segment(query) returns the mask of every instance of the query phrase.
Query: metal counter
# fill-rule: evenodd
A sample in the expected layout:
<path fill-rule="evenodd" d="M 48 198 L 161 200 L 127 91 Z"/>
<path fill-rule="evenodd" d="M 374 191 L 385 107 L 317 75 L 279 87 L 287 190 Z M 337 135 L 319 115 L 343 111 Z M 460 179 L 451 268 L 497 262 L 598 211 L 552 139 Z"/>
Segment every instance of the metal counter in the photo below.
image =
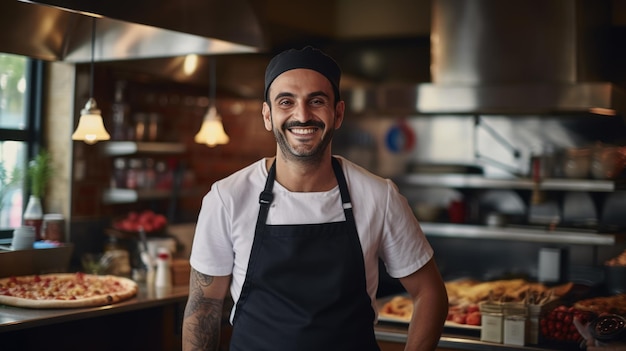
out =
<path fill-rule="evenodd" d="M 490 351 L 511 351 L 515 350 L 526 351 L 552 351 L 579 350 L 577 346 L 564 344 L 552 345 L 536 345 L 520 346 L 486 342 L 480 340 L 480 332 L 475 330 L 468 331 L 452 328 L 445 328 L 438 345 L 441 348 L 457 350 Z M 394 343 L 405 344 L 407 337 L 407 325 L 400 323 L 393 323 L 379 322 L 375 328 L 375 332 L 377 340 Z"/>

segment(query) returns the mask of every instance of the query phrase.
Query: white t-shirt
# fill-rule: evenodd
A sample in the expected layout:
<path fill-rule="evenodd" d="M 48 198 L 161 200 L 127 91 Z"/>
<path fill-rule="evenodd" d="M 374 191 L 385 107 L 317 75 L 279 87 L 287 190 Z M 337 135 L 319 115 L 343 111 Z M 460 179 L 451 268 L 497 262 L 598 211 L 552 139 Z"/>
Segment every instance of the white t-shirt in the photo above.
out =
<path fill-rule="evenodd" d="M 390 180 L 379 177 L 340 156 L 335 156 L 340 159 L 351 197 L 354 217 L 362 248 L 365 262 L 367 288 L 375 311 L 376 292 L 378 285 L 378 257 L 383 259 L 389 276 L 396 278 L 405 277 L 416 271 L 429 261 L 433 255 L 433 250 L 424 235 L 405 197 L 400 194 L 395 184 Z M 202 273 L 213 276 L 232 275 L 231 293 L 236 305 L 245 277 L 259 210 L 259 195 L 263 191 L 268 174 L 264 158 L 215 183 L 203 199 L 196 227 L 190 258 L 191 267 Z M 274 198 L 268 214 L 267 225 L 325 223 L 345 220 L 338 186 L 327 192 L 290 192 L 275 181 L 273 188 Z"/>

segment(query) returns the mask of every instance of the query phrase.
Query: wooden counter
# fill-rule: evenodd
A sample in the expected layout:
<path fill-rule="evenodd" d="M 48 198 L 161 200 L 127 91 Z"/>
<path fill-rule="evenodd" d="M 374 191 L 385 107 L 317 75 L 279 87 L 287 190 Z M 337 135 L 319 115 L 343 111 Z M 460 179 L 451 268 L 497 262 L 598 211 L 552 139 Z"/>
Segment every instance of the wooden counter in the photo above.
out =
<path fill-rule="evenodd" d="M 21 350 L 106 351 L 113 350 L 117 351 L 132 350 L 170 351 L 181 350 L 181 327 L 182 315 L 187 298 L 188 286 L 174 287 L 168 290 L 158 289 L 148 289 L 141 284 L 137 297 L 112 305 L 90 308 L 68 309 L 29 309 L 6 306 L 0 306 L 0 337 L 2 350 Z"/>

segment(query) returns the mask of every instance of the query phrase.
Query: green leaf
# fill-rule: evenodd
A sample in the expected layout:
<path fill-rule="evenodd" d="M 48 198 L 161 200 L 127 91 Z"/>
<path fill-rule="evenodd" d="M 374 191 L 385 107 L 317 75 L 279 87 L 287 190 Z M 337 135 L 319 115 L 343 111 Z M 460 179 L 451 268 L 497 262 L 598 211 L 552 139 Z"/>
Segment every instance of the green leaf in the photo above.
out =
<path fill-rule="evenodd" d="M 30 183 L 31 194 L 40 198 L 42 198 L 44 194 L 48 182 L 52 177 L 54 172 L 51 163 L 51 156 L 47 151 L 43 150 L 33 159 L 29 163 L 27 171 L 28 180 Z"/>

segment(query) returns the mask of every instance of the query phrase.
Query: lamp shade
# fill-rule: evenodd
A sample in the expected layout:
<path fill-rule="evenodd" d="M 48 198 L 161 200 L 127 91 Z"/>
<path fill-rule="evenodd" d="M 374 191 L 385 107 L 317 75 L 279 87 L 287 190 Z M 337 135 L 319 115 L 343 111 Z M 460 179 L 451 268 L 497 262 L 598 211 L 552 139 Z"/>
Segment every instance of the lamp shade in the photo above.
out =
<path fill-rule="evenodd" d="M 81 114 L 78 125 L 75 131 L 72 135 L 73 140 L 83 141 L 88 144 L 93 144 L 99 141 L 108 140 L 110 139 L 110 135 L 105 129 L 100 110 L 97 107 L 95 100 L 96 99 L 90 98 L 83 109 L 81 110 Z"/>
<path fill-rule="evenodd" d="M 88 144 L 93 144 L 99 141 L 110 139 L 110 135 L 105 129 L 100 110 L 97 106 L 95 99 L 93 97 L 94 73 L 94 58 L 95 44 L 96 22 L 95 16 L 92 20 L 91 56 L 90 75 L 90 97 L 81 111 L 81 114 L 78 125 L 75 131 L 72 135 L 72 140 L 76 140 L 83 141 Z"/>
<path fill-rule="evenodd" d="M 204 118 L 200 131 L 196 134 L 194 139 L 196 143 L 205 144 L 211 147 L 213 147 L 219 144 L 226 144 L 229 142 L 229 138 L 224 129 L 221 118 L 217 113 L 215 106 L 210 106 Z"/>

